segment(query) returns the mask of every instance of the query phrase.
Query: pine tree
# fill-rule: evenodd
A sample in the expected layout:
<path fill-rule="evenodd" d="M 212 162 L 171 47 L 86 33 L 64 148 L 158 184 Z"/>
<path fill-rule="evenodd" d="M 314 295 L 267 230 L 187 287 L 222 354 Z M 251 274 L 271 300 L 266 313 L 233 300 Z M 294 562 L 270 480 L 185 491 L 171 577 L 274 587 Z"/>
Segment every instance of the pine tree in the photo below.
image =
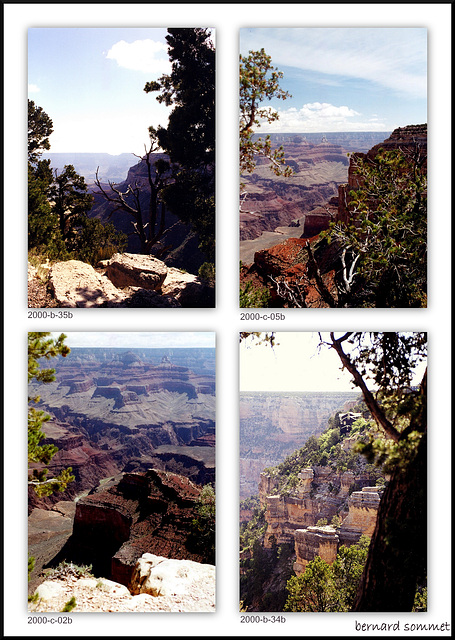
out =
<path fill-rule="evenodd" d="M 189 223 L 200 239 L 200 247 L 210 262 L 214 262 L 215 248 L 215 50 L 208 29 L 194 28 L 170 28 L 166 37 L 169 47 L 169 57 L 172 64 L 171 75 L 164 75 L 156 81 L 146 83 L 144 89 L 146 93 L 160 91 L 157 100 L 173 107 L 167 127 L 150 128 L 150 134 L 158 139 L 160 147 L 169 155 L 173 168 L 173 182 L 163 189 L 163 200 L 169 209 L 185 223 Z"/>
<path fill-rule="evenodd" d="M 39 396 L 29 397 L 28 420 L 28 465 L 40 465 L 36 468 L 30 469 L 28 484 L 33 487 L 39 497 L 51 495 L 55 491 L 64 491 L 69 483 L 74 480 L 71 468 L 63 469 L 58 476 L 53 478 L 47 478 L 48 470 L 42 466 L 47 465 L 58 451 L 57 446 L 50 444 L 40 444 L 46 436 L 43 430 L 44 423 L 50 420 L 50 416 L 43 411 L 37 409 L 32 405 L 39 402 Z M 50 333 L 42 332 L 29 332 L 28 337 L 28 380 L 29 384 L 34 381 L 46 384 L 55 380 L 55 370 L 51 368 L 41 368 L 39 360 L 43 359 L 48 360 L 59 355 L 66 357 L 71 350 L 64 343 L 66 336 L 62 333 L 58 339 L 49 338 Z"/>

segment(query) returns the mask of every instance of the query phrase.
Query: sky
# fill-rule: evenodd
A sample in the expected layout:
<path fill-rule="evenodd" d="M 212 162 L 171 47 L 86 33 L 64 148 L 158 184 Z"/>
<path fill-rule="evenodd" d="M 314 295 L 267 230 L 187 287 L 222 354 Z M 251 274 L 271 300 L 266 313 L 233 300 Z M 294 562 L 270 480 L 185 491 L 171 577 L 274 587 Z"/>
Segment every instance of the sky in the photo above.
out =
<path fill-rule="evenodd" d="M 288 392 L 311 391 L 339 392 L 352 391 L 361 392 L 353 383 L 351 375 L 342 368 L 340 360 L 334 349 L 326 346 L 319 347 L 321 340 L 318 332 L 275 332 L 275 345 L 272 349 L 268 342 L 261 344 L 249 338 L 240 343 L 240 391 L 279 391 Z M 413 384 L 420 384 L 426 365 L 426 360 L 416 367 Z M 330 342 L 330 335 L 326 332 L 321 333 L 323 341 Z M 368 388 L 373 392 L 374 386 L 371 381 L 367 381 Z M 344 350 L 349 352 L 350 347 L 347 341 L 344 345 Z M 340 337 L 343 333 L 336 333 L 334 337 Z"/>
<path fill-rule="evenodd" d="M 95 332 L 87 331 L 85 332 L 64 332 L 67 337 L 65 343 L 71 348 L 84 347 L 145 348 L 177 348 L 181 347 L 192 348 L 215 348 L 215 333 L 211 332 L 102 332 Z M 53 337 L 57 338 L 61 332 L 51 332 Z"/>
<path fill-rule="evenodd" d="M 249 51 L 264 49 L 272 59 L 272 65 L 284 74 L 279 86 L 293 96 L 284 101 L 277 99 L 264 103 L 279 111 L 279 121 L 260 127 L 263 132 L 391 131 L 397 127 L 427 122 L 427 28 L 335 28 L 260 28 L 240 30 L 240 54 L 245 57 Z"/>
<path fill-rule="evenodd" d="M 240 343 L 240 391 L 282 391 L 286 392 L 309 391 L 355 391 L 349 374 L 341 370 L 340 360 L 333 349 L 324 348 L 317 350 L 320 341 L 318 332 L 277 332 L 275 345 L 272 349 L 268 343 L 262 345 L 254 344 L 250 338 Z"/>
<path fill-rule="evenodd" d="M 146 94 L 143 90 L 147 81 L 155 80 L 171 71 L 165 38 L 168 29 L 162 28 L 29 28 L 28 33 L 28 97 L 44 110 L 53 122 L 54 132 L 50 135 L 51 152 L 133 153 L 140 156 L 144 155 L 144 144 L 148 144 L 148 126 L 166 125 L 171 108 L 157 102 L 155 93 Z"/>

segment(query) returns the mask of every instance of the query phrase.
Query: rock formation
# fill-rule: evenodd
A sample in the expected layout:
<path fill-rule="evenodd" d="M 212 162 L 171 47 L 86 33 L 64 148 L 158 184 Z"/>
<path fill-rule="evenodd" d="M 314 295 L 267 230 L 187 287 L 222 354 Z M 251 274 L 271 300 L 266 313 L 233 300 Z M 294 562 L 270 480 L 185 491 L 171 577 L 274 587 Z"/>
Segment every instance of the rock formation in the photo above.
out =
<path fill-rule="evenodd" d="M 110 260 L 106 261 L 106 274 L 110 281 L 118 288 L 124 288 L 130 286 L 159 291 L 167 275 L 167 269 L 165 263 L 150 256 L 124 253 L 126 254 L 115 254 Z"/>
<path fill-rule="evenodd" d="M 293 568 L 297 574 L 302 573 L 308 563 L 317 555 L 329 563 L 334 562 L 340 544 L 350 546 L 358 541 L 362 535 L 372 536 L 375 526 L 381 491 L 376 487 L 364 486 L 361 491 L 348 492 L 355 482 L 361 484 L 368 482 L 368 476 L 357 476 L 350 470 L 340 474 L 332 471 L 330 467 L 315 467 L 302 470 L 298 475 L 299 482 L 292 493 L 283 495 L 273 493 L 275 486 L 274 478 L 263 472 L 259 485 L 260 501 L 266 508 L 267 531 L 265 535 L 264 548 L 271 548 L 274 543 L 279 544 L 287 543 L 295 546 L 296 560 Z M 335 515 L 340 517 L 341 523 L 336 529 L 332 526 L 321 526 L 317 524 L 321 519 L 330 522 Z"/>
<path fill-rule="evenodd" d="M 240 496 L 241 500 L 257 493 L 258 483 L 264 479 L 261 473 L 265 468 L 274 466 L 280 462 L 290 453 L 301 446 L 312 435 L 318 435 L 326 428 L 328 417 L 344 403 L 357 397 L 357 392 L 337 393 L 287 393 L 243 392 L 240 396 Z"/>
<path fill-rule="evenodd" d="M 196 514 L 195 510 L 201 489 L 187 478 L 170 472 L 151 469 L 144 473 L 124 473 L 120 481 L 105 489 L 102 487 L 77 501 L 72 535 L 52 562 L 54 566 L 64 559 L 69 558 L 78 564 L 91 564 L 97 573 L 122 584 L 129 586 L 137 560 L 145 553 L 151 553 L 168 558 L 191 560 L 198 562 L 206 561 L 209 551 L 199 548 L 197 537 L 192 524 Z"/>
<path fill-rule="evenodd" d="M 188 560 L 182 560 L 170 559 L 147 553 L 139 558 L 135 566 L 130 583 L 130 590 L 133 595 L 144 593 L 156 596 L 182 595 L 196 592 L 204 582 L 213 587 L 213 596 L 215 596 L 214 588 L 215 584 L 215 565 L 203 564 Z"/>
<path fill-rule="evenodd" d="M 86 263 L 75 260 L 54 263 L 50 269 L 49 284 L 58 307 L 192 307 L 201 308 L 214 306 L 214 287 L 197 277 L 172 267 L 168 269 L 165 263 L 151 256 L 124 253 L 114 255 L 110 260 L 102 261 L 97 269 Z M 36 273 L 29 269 L 29 282 L 36 278 Z"/>
<path fill-rule="evenodd" d="M 215 611 L 215 566 L 183 560 L 174 560 L 145 553 L 138 561 L 135 568 L 132 585 L 127 586 L 105 578 L 79 577 L 70 564 L 52 574 L 34 590 L 35 600 L 29 606 L 30 612 L 62 612 L 64 605 L 73 597 L 75 601 L 74 612 L 207 612 Z"/>
<path fill-rule="evenodd" d="M 298 575 L 304 572 L 307 564 L 317 556 L 320 556 L 322 560 L 330 564 L 336 559 L 337 552 L 339 544 L 339 538 L 334 528 L 327 526 L 311 526 L 305 529 L 299 529 L 295 531 L 295 544 L 296 560 L 293 566 L 294 571 Z"/>

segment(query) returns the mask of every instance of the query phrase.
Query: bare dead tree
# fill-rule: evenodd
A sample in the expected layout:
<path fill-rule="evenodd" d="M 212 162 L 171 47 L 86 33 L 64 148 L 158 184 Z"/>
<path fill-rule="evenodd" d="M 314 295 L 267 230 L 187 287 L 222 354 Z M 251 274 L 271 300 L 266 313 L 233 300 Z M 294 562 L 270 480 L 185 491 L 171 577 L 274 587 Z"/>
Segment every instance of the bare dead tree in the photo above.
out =
<path fill-rule="evenodd" d="M 106 200 L 114 205 L 109 217 L 116 211 L 123 211 L 132 217 L 133 233 L 139 236 L 142 254 L 149 254 L 155 244 L 163 238 L 166 232 L 166 208 L 161 196 L 161 192 L 168 182 L 170 165 L 166 160 L 160 159 L 153 162 L 152 155 L 159 148 L 153 139 L 149 148 L 145 148 L 145 154 L 143 158 L 134 154 L 138 158 L 145 161 L 147 169 L 147 180 L 150 191 L 150 195 L 146 206 L 143 205 L 143 188 L 136 179 L 135 184 L 129 184 L 126 191 L 121 191 L 116 183 L 108 181 L 109 189 L 104 188 L 99 179 L 97 167 L 95 183 L 99 190 L 98 194 L 103 196 Z"/>

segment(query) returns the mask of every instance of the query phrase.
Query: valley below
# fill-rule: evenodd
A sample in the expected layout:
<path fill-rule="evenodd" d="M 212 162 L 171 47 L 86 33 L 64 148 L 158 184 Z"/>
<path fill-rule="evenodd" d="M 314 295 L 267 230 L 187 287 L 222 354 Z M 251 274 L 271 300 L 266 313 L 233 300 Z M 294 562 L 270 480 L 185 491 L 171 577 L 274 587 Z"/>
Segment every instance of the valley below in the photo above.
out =
<path fill-rule="evenodd" d="M 282 145 L 287 165 L 293 169 L 293 174 L 289 177 L 276 176 L 269 168 L 269 164 L 265 159 L 259 160 L 253 173 L 241 175 L 241 180 L 243 184 L 240 213 L 240 260 L 245 264 L 251 264 L 257 251 L 267 249 L 290 238 L 310 238 L 327 227 L 336 204 L 339 185 L 348 182 L 349 153 L 366 151 L 373 145 L 383 141 L 388 136 L 387 132 L 350 133 L 291 134 L 281 135 L 275 134 L 271 136 L 272 146 Z"/>

